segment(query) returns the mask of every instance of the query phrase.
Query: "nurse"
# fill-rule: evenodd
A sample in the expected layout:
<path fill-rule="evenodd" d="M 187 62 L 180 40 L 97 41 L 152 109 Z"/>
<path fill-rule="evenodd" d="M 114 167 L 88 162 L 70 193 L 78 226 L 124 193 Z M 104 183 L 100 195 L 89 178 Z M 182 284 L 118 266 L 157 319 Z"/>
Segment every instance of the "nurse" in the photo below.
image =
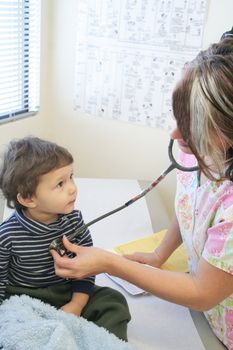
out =
<path fill-rule="evenodd" d="M 182 78 L 175 88 L 172 95 L 173 112 L 177 125 L 171 134 L 171 138 L 177 139 L 180 150 L 180 160 L 181 164 L 188 167 L 198 165 L 201 171 L 188 173 L 177 171 L 177 190 L 175 202 L 175 213 L 174 218 L 160 246 L 152 253 L 137 253 L 122 257 L 104 250 L 92 247 L 80 247 L 72 244 L 64 237 L 63 241 L 66 249 L 76 254 L 76 258 L 60 257 L 55 251 L 51 251 L 54 259 L 56 274 L 65 278 L 82 278 L 104 272 L 124 279 L 161 298 L 190 308 L 194 310 L 203 311 L 212 329 L 221 342 L 229 349 L 233 349 L 233 196 L 233 39 L 231 35 L 212 45 L 206 50 L 200 52 L 194 60 L 185 66 Z M 189 256 L 189 274 L 162 270 L 159 268 L 183 241 Z"/>

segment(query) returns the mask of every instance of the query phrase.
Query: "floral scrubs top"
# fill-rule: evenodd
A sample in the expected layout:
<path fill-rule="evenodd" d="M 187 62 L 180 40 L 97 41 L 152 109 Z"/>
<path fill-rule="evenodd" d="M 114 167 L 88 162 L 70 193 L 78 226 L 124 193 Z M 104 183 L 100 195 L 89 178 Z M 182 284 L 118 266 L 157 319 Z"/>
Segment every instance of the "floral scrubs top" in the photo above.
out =
<path fill-rule="evenodd" d="M 201 256 L 210 264 L 233 275 L 233 182 L 227 180 L 218 182 L 207 180 L 203 185 L 199 185 L 197 172 L 185 172 L 177 171 L 177 189 L 175 205 L 178 220 L 183 241 L 188 253 L 190 271 L 196 271 L 198 262 Z M 226 345 L 228 349 L 233 349 L 233 294 L 227 298 L 216 306 L 205 313 L 206 318 L 217 337 Z M 180 159 L 182 164 L 186 166 L 192 166 L 196 165 L 196 160 L 194 156 L 180 152 Z"/>

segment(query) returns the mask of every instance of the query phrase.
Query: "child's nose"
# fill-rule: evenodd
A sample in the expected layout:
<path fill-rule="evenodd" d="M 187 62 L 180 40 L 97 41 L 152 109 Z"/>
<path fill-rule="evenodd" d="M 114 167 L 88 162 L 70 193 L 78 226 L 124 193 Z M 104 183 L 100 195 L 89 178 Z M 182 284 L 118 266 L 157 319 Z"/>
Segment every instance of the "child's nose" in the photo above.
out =
<path fill-rule="evenodd" d="M 72 194 L 76 192 L 77 190 L 77 188 L 74 182 L 72 181 L 71 181 L 69 189 L 69 192 Z"/>

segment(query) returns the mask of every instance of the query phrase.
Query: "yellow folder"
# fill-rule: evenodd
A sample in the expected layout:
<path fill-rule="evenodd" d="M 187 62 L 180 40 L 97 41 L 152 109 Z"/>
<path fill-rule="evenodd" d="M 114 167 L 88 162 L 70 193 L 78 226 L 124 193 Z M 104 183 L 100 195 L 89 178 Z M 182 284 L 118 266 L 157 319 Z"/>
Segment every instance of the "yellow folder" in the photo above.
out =
<path fill-rule="evenodd" d="M 144 252 L 152 252 L 159 245 L 165 234 L 166 230 L 161 231 L 148 236 L 145 236 L 139 239 L 135 240 L 116 246 L 114 249 L 117 253 L 122 254 L 130 254 L 137 251 Z M 185 249 L 183 245 L 177 248 L 164 264 L 160 268 L 172 271 L 184 272 L 188 272 L 188 257 Z"/>

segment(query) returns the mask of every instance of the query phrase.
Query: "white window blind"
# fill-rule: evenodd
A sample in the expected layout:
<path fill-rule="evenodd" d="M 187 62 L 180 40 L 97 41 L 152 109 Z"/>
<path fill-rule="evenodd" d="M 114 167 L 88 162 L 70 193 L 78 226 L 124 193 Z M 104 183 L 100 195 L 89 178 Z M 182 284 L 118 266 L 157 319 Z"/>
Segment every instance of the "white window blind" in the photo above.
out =
<path fill-rule="evenodd" d="M 40 65 L 39 59 L 40 55 L 40 0 L 0 0 L 0 122 L 3 122 L 33 114 L 39 109 L 39 87 Z"/>

